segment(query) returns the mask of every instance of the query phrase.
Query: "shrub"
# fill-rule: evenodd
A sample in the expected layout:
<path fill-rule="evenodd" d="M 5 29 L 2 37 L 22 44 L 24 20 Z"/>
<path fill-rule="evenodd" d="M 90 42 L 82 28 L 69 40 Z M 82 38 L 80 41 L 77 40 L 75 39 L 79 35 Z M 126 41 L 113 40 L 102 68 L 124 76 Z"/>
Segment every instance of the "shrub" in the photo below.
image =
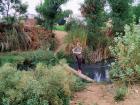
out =
<path fill-rule="evenodd" d="M 88 33 L 87 41 L 88 39 L 87 43 L 90 48 L 95 49 L 99 46 L 100 48 L 100 45 L 104 45 L 105 42 L 107 42 L 103 40 L 104 35 L 103 34 L 101 31 L 104 26 L 105 26 L 104 22 L 106 21 L 105 16 L 104 5 L 105 7 L 105 0 L 85 0 L 84 3 L 81 8 L 81 12 L 86 19 L 87 25 L 87 30 L 88 28 L 87 35 Z M 101 43 L 102 42 L 104 43 Z"/>
<path fill-rule="evenodd" d="M 65 30 L 68 31 L 70 31 L 76 28 L 77 27 L 79 22 L 77 22 L 79 21 L 74 18 L 73 17 L 70 21 L 69 20 L 65 26 Z"/>
<path fill-rule="evenodd" d="M 108 0 L 108 2 L 111 8 L 111 18 L 113 25 L 113 34 L 116 36 L 121 35 L 119 36 L 124 35 L 125 35 L 125 25 L 127 24 L 131 26 L 133 22 L 133 18 L 132 5 L 132 0 L 116 0 L 118 1 L 114 0 Z"/>
<path fill-rule="evenodd" d="M 40 63 L 39 65 L 38 63 L 36 70 L 34 71 L 27 71 L 29 72 L 23 71 L 18 71 L 10 64 L 6 64 L 2 67 L 0 69 L 0 105 L 18 105 L 16 104 L 23 105 L 69 105 L 70 98 L 72 94 L 73 91 L 75 91 L 75 83 L 78 81 L 72 78 L 77 78 L 65 69 L 63 66 L 59 65 L 56 66 L 50 69 L 47 68 L 46 65 L 44 65 Z M 79 83 L 81 83 L 79 78 Z M 78 85 L 79 87 L 81 86 L 79 85 Z"/>
<path fill-rule="evenodd" d="M 82 81 L 80 78 L 73 76 L 73 78 L 72 78 L 74 82 L 73 81 L 72 90 L 76 92 L 78 91 L 82 91 L 81 90 L 85 89 L 86 83 L 87 82 Z"/>
<path fill-rule="evenodd" d="M 140 41 L 139 30 L 135 30 L 135 32 L 133 33 L 130 32 L 128 26 L 126 29 L 126 35 L 121 37 L 117 37 L 115 38 L 115 42 L 114 46 L 111 47 L 112 54 L 116 57 L 116 61 L 112 64 L 112 69 L 110 73 L 111 74 L 111 78 L 114 80 L 121 81 L 127 83 L 135 82 L 139 82 L 140 78 L 140 53 L 139 55 L 140 50 L 139 45 L 140 47 Z"/>
<path fill-rule="evenodd" d="M 115 98 L 114 96 L 115 101 L 123 101 L 125 96 L 126 96 L 127 91 L 127 87 L 120 87 L 122 88 L 118 88 L 116 89 Z"/>
<path fill-rule="evenodd" d="M 66 59 L 68 64 L 73 64 L 75 62 L 74 58 L 71 54 L 67 54 L 63 51 L 59 51 L 61 52 L 58 52 L 56 56 L 58 59 L 58 60 L 65 59 Z"/>
<path fill-rule="evenodd" d="M 0 56 L 0 65 L 3 65 L 5 63 L 13 63 L 15 65 L 18 63 L 20 63 L 24 61 L 25 60 L 29 60 L 33 61 L 33 63 L 37 64 L 39 62 L 45 63 L 46 65 L 50 65 L 54 66 L 54 65 L 58 64 L 58 60 L 56 56 L 55 56 L 53 52 L 48 50 L 48 51 L 40 49 L 39 50 L 33 51 L 22 52 L 10 53 L 2 54 L 2 56 Z"/>

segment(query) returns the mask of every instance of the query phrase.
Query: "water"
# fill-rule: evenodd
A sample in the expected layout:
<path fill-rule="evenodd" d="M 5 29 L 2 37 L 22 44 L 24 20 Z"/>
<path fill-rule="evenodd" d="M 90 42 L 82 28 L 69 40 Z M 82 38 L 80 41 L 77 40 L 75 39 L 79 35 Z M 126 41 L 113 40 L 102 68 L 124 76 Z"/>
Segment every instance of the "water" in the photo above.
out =
<path fill-rule="evenodd" d="M 113 60 L 109 60 L 111 59 L 107 60 L 107 62 L 104 62 L 104 61 L 94 64 L 86 64 L 82 65 L 82 69 L 83 67 L 82 72 L 82 73 L 88 76 L 98 82 L 109 81 L 110 81 L 109 73 L 110 67 L 111 62 L 113 62 Z M 77 67 L 78 69 L 77 64 L 71 64 L 70 66 L 75 69 L 77 69 Z"/>

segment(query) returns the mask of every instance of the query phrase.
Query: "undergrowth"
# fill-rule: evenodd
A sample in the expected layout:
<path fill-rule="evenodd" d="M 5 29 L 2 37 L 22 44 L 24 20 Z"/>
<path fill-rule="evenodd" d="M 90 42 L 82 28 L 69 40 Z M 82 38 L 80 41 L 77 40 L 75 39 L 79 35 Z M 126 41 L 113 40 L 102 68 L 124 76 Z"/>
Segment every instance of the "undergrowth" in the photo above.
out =
<path fill-rule="evenodd" d="M 83 89 L 84 85 L 85 87 L 84 82 L 75 76 L 70 72 L 60 65 L 58 65 L 50 69 L 50 67 L 48 70 L 47 66 L 41 63 L 39 63 L 35 71 L 17 71 L 15 67 L 14 67 L 10 64 L 6 64 L 0 68 L 0 105 L 69 105 L 69 102 L 72 96 L 73 92 Z"/>

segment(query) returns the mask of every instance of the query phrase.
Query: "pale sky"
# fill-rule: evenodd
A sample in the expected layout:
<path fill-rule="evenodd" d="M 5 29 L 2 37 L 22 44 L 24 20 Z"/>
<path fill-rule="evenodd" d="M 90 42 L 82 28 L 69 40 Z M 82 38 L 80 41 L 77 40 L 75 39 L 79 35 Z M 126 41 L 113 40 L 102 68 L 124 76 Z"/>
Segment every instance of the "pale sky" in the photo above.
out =
<path fill-rule="evenodd" d="M 80 10 L 79 12 L 80 6 L 80 4 L 84 2 L 84 0 L 69 0 L 66 4 L 62 6 L 62 9 L 65 10 L 69 9 L 73 11 L 74 15 L 80 15 Z M 28 13 L 31 14 L 36 14 L 35 7 L 36 9 L 36 6 L 40 4 L 42 0 L 21 0 L 25 3 L 26 1 L 29 6 L 28 9 Z"/>
<path fill-rule="evenodd" d="M 85 0 L 69 0 L 66 4 L 62 6 L 62 9 L 65 10 L 69 9 L 72 10 L 74 15 L 77 16 L 81 16 L 81 14 L 79 10 L 80 9 L 80 5 L 85 2 L 83 1 Z M 27 2 L 28 6 L 29 5 L 28 9 L 28 13 L 31 14 L 36 14 L 35 8 L 37 8 L 35 7 L 41 3 L 41 1 L 44 1 L 42 0 L 22 0 L 23 2 Z M 136 2 L 134 4 L 140 3 L 140 0 L 133 0 Z"/>

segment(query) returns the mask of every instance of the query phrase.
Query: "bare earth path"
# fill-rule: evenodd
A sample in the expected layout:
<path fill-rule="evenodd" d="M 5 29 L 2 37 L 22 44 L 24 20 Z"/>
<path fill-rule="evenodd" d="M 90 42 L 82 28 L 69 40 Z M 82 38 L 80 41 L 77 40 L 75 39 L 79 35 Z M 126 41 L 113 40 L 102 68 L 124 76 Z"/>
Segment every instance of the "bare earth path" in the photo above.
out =
<path fill-rule="evenodd" d="M 55 33 L 56 37 L 57 38 L 59 42 L 59 46 L 57 50 L 56 48 L 56 53 L 65 48 L 66 46 L 66 44 L 64 44 L 64 40 L 65 36 L 69 33 L 62 31 L 52 31 Z"/>
<path fill-rule="evenodd" d="M 80 92 L 75 93 L 70 105 L 140 105 L 140 86 L 134 86 L 131 88 L 129 88 L 129 93 L 126 97 L 125 101 L 119 102 L 120 103 L 114 102 L 114 98 L 113 100 L 115 90 L 113 85 L 98 84 L 94 83 L 93 84 L 89 84 L 86 88 L 86 89 Z M 65 48 L 66 44 L 64 44 L 64 39 L 67 34 L 67 32 L 59 31 L 54 31 L 55 35 L 56 33 L 56 38 L 57 38 L 59 42 L 59 46 L 57 50 L 56 49 L 56 53 Z"/>

